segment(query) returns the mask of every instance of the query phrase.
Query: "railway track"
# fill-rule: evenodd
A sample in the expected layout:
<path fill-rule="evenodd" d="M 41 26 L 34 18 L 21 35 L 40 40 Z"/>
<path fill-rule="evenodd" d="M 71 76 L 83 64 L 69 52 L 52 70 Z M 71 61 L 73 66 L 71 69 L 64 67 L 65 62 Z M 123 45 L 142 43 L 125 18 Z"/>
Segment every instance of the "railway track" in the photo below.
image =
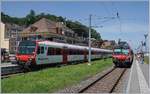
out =
<path fill-rule="evenodd" d="M 9 65 L 7 66 L 1 66 L 1 79 L 7 78 L 11 76 L 19 73 L 19 74 L 24 72 L 22 68 L 20 66 L 14 65 Z"/>
<path fill-rule="evenodd" d="M 8 78 L 13 76 L 20 75 L 24 74 L 24 72 L 16 72 L 18 73 L 14 73 L 5 75 L 1 75 L 1 79 L 3 79 Z"/>
<path fill-rule="evenodd" d="M 112 93 L 119 82 L 121 78 L 127 69 L 125 68 L 114 68 L 108 72 L 93 82 L 91 83 L 87 86 L 82 89 L 79 90 L 78 93 Z"/>
<path fill-rule="evenodd" d="M 51 65 L 47 66 L 49 65 L 45 66 L 39 66 L 38 68 L 38 66 L 34 68 L 28 69 L 24 69 L 23 67 L 13 64 L 4 64 L 6 65 L 1 65 L 1 79 L 8 78 L 12 76 L 24 74 L 28 72 L 37 71 L 43 69 L 49 68 L 52 67 L 56 67 L 56 65 Z"/>

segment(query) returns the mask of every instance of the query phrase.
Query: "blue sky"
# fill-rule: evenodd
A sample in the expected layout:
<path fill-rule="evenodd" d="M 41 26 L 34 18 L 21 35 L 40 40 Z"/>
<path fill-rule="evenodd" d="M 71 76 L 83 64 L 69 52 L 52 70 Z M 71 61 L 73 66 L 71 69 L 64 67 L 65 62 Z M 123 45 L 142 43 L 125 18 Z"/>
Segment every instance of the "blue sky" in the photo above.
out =
<path fill-rule="evenodd" d="M 40 1 L 36 2 L 32 1 L 14 2 L 3 1 L 1 4 L 1 8 L 3 12 L 11 16 L 18 17 L 23 17 L 27 15 L 31 9 L 36 10 L 34 11 L 38 14 L 42 12 L 47 13 L 53 14 L 59 16 L 65 17 L 68 19 L 75 21 L 79 21 L 84 24 L 88 26 L 88 18 L 89 14 L 92 14 L 92 25 L 95 26 L 101 26 L 97 28 L 93 28 L 100 32 L 100 33 L 103 39 L 112 40 L 116 40 L 117 42 L 118 38 L 120 38 L 129 42 L 133 48 L 136 48 L 140 43 L 140 41 L 144 40 L 144 34 L 148 33 L 148 25 L 149 21 L 148 14 L 148 2 L 140 1 L 141 2 L 135 1 L 129 1 L 123 2 L 117 1 L 111 2 L 97 1 L 83 2 L 85 1 L 68 2 L 64 2 L 56 1 L 58 2 L 50 1 Z M 117 12 L 119 13 L 121 24 L 120 23 L 118 19 L 115 19 L 104 22 L 102 21 L 108 20 L 103 18 L 106 17 L 116 17 Z M 101 18 L 103 19 L 98 19 Z"/>

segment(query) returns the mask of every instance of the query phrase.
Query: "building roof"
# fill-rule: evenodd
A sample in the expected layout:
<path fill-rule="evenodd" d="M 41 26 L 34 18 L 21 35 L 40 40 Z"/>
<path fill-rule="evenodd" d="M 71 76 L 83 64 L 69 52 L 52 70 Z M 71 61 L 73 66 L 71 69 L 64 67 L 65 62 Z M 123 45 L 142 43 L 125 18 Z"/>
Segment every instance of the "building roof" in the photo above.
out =
<path fill-rule="evenodd" d="M 31 33 L 36 32 L 45 32 L 56 33 L 57 32 L 56 29 L 58 28 L 62 28 L 63 27 L 67 29 L 69 33 L 71 30 L 70 29 L 66 27 L 63 23 L 59 22 L 55 22 L 45 18 L 43 18 L 41 19 L 28 27 L 29 28 L 24 29 L 22 33 L 29 33 L 33 32 Z"/>
<path fill-rule="evenodd" d="M 24 27 L 25 26 L 20 26 L 16 24 L 12 23 L 4 23 L 7 30 L 12 30 L 13 32 L 17 31 L 15 30 L 22 31 Z M 14 30 L 15 31 L 13 31 L 13 30 Z"/>
<path fill-rule="evenodd" d="M 55 33 L 56 31 L 56 23 L 47 19 L 43 18 L 41 19 L 28 27 L 29 28 L 24 29 L 22 33 L 26 33 L 35 32 L 50 32 Z"/>

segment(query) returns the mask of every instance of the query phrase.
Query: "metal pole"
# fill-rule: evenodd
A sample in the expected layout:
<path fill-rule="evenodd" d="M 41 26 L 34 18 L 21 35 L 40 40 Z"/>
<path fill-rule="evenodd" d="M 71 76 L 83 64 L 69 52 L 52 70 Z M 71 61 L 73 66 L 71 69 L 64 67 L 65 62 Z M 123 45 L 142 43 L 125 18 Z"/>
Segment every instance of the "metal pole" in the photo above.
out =
<path fill-rule="evenodd" d="M 147 46 L 146 41 L 148 34 L 144 34 L 145 40 L 145 53 L 147 53 Z"/>
<path fill-rule="evenodd" d="M 141 54 L 143 51 L 143 41 L 141 41 Z"/>
<path fill-rule="evenodd" d="M 15 54 L 17 52 L 17 48 L 18 42 L 18 30 L 16 30 L 16 47 Z"/>
<path fill-rule="evenodd" d="M 92 15 L 90 13 L 89 18 L 89 52 L 88 65 L 91 65 L 91 17 Z"/>

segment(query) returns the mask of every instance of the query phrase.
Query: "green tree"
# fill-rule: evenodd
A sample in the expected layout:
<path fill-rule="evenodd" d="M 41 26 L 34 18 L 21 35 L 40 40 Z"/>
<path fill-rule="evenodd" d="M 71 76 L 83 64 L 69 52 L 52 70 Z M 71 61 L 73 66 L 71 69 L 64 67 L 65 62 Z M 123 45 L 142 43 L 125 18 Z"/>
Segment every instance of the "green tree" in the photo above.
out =
<path fill-rule="evenodd" d="M 58 17 L 54 15 L 49 14 L 41 13 L 37 15 L 36 14 L 34 10 L 30 10 L 30 13 L 26 15 L 26 17 L 19 18 L 15 17 L 10 17 L 10 16 L 5 14 L 2 12 L 1 11 L 1 16 L 2 22 L 7 23 L 12 23 L 20 25 L 24 25 L 28 26 L 34 23 L 42 18 L 46 18 L 53 21 L 65 22 L 67 27 L 68 27 L 74 31 L 79 35 L 77 36 L 88 37 L 88 29 L 89 31 L 88 27 L 77 21 L 74 22 L 70 20 L 66 20 L 66 18 L 61 17 L 63 16 L 58 16 Z M 91 33 L 92 38 L 94 38 L 98 40 L 101 40 L 100 32 L 99 34 L 94 28 L 93 30 L 92 28 Z"/>
<path fill-rule="evenodd" d="M 97 40 L 101 40 L 100 32 L 99 34 L 96 30 L 92 29 L 91 32 L 91 37 L 97 39 Z"/>
<path fill-rule="evenodd" d="M 25 23 L 28 27 L 31 23 L 32 25 L 36 20 L 36 15 L 34 10 L 30 10 L 30 12 L 26 17 L 26 23 Z"/>

